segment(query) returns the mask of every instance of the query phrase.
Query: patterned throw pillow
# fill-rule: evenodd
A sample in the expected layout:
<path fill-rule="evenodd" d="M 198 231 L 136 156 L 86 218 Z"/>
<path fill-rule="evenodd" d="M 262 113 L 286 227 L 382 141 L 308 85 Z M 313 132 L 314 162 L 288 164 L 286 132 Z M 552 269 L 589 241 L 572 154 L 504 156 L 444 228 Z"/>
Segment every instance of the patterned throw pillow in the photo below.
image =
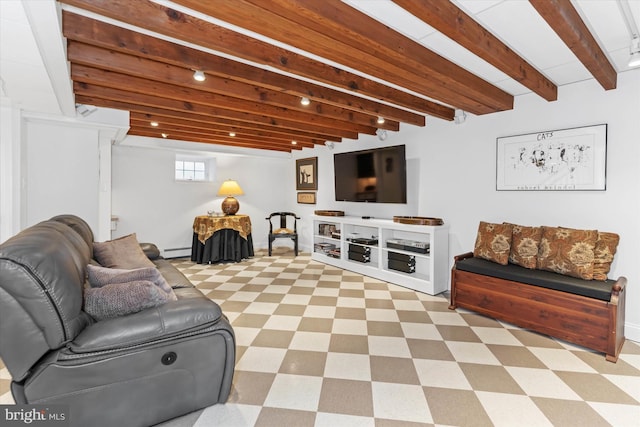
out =
<path fill-rule="evenodd" d="M 150 281 L 159 287 L 169 295 L 169 300 L 174 301 L 178 299 L 173 290 L 156 267 L 149 267 L 129 270 L 123 269 L 108 268 L 89 264 L 87 267 L 88 279 L 91 287 L 102 287 L 106 285 L 117 283 L 125 283 L 137 281 Z"/>
<path fill-rule="evenodd" d="M 135 233 L 109 241 L 103 242 L 93 242 L 94 258 L 103 266 L 109 268 L 132 269 L 146 267 L 153 267 L 155 266 L 146 256 L 140 246 Z"/>
<path fill-rule="evenodd" d="M 598 235 L 597 230 L 580 230 L 558 227 L 543 227 L 542 236 L 538 256 L 538 269 L 551 271 L 562 274 L 589 280 L 593 280 L 594 262 L 594 250 Z"/>
<path fill-rule="evenodd" d="M 477 236 L 474 248 L 474 257 L 482 258 L 504 265 L 508 264 L 512 235 L 512 224 L 495 224 L 480 221 Z"/>
<path fill-rule="evenodd" d="M 537 256 L 542 233 L 542 227 L 530 227 L 512 224 L 512 238 L 509 258 L 509 262 L 529 269 L 537 269 Z"/>
<path fill-rule="evenodd" d="M 96 288 L 89 288 L 85 289 L 84 298 L 84 310 L 96 320 L 102 320 L 121 316 L 138 312 L 153 307 L 160 306 L 168 301 L 168 294 L 153 283 L 149 281 L 136 281 L 127 283 L 115 283 Z"/>
<path fill-rule="evenodd" d="M 613 259 L 616 252 L 620 237 L 616 233 L 603 232 L 599 232 L 594 251 L 594 264 L 593 279 L 602 281 L 607 280 L 607 276 L 610 270 Z"/>

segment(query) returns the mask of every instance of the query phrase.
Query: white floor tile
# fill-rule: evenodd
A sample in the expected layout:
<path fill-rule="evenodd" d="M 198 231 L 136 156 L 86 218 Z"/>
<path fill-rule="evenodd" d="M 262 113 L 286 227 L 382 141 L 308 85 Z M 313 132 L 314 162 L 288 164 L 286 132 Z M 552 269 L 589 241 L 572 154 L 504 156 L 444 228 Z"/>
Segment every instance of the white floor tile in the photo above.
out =
<path fill-rule="evenodd" d="M 273 314 L 276 309 L 278 308 L 279 304 L 275 303 L 257 302 L 255 301 L 250 304 L 247 307 L 243 312 L 249 314 L 264 314 L 269 315 Z"/>
<path fill-rule="evenodd" d="M 519 426 L 542 427 L 553 427 L 553 425 L 528 396 L 522 396 L 502 393 L 482 392 L 476 392 L 476 394 L 495 427 L 510 427 Z"/>
<path fill-rule="evenodd" d="M 476 334 L 485 344 L 508 345 L 514 346 L 518 346 L 522 347 L 523 345 L 520 341 L 515 338 L 510 332 L 506 330 L 501 328 L 487 327 L 470 327 Z"/>
<path fill-rule="evenodd" d="M 467 322 L 466 322 L 462 316 L 456 312 L 440 312 L 430 311 L 428 314 L 434 324 L 439 325 L 464 326 L 468 326 Z"/>
<path fill-rule="evenodd" d="M 414 365 L 421 385 L 424 386 L 465 390 L 471 390 L 472 388 L 466 377 L 458 364 L 452 361 L 443 361 L 427 359 L 414 359 Z"/>
<path fill-rule="evenodd" d="M 595 370 L 572 353 L 563 349 L 555 349 L 536 347 L 530 347 L 530 351 L 537 357 L 550 369 L 554 370 L 591 373 L 596 373 Z"/>
<path fill-rule="evenodd" d="M 262 329 L 258 328 L 238 327 L 234 327 L 235 336 L 236 344 L 242 346 L 250 346 L 253 341 Z"/>
<path fill-rule="evenodd" d="M 640 423 L 640 405 L 627 405 L 606 403 L 586 402 L 606 420 L 613 426 L 618 427 L 637 427 Z"/>
<path fill-rule="evenodd" d="M 400 337 L 368 336 L 369 354 L 379 356 L 397 357 L 406 358 L 411 358 L 411 354 L 409 348 L 405 339 Z"/>
<path fill-rule="evenodd" d="M 337 303 L 336 305 L 337 307 L 354 308 L 364 308 L 366 307 L 364 299 L 360 298 L 342 297 L 338 297 Z"/>
<path fill-rule="evenodd" d="M 278 374 L 274 380 L 270 390 L 264 403 L 264 406 L 269 407 L 293 409 L 311 411 L 317 411 L 322 385 L 322 378 L 309 376 L 282 374 Z"/>
<path fill-rule="evenodd" d="M 301 319 L 300 317 L 294 316 L 271 315 L 263 327 L 265 329 L 281 330 L 294 331 L 297 329 Z"/>
<path fill-rule="evenodd" d="M 320 413 L 317 413 L 314 427 L 337 427 L 341 426 L 356 427 L 375 427 L 375 421 L 373 418 L 339 414 L 318 412 Z"/>
<path fill-rule="evenodd" d="M 421 301 L 415 300 L 393 300 L 393 304 L 396 310 L 411 311 L 415 311 L 424 312 L 425 310 L 424 306 Z"/>
<path fill-rule="evenodd" d="M 310 295 L 290 294 L 286 294 L 281 301 L 281 304 L 308 305 L 309 304 L 311 297 Z"/>
<path fill-rule="evenodd" d="M 368 308 L 366 311 L 366 319 L 374 321 L 391 321 L 395 322 L 399 321 L 398 315 L 396 310 L 386 309 L 372 309 Z"/>
<path fill-rule="evenodd" d="M 275 373 L 279 370 L 287 350 L 285 349 L 258 347 L 248 347 L 236 365 L 237 370 L 260 372 Z"/>
<path fill-rule="evenodd" d="M 500 363 L 490 350 L 482 343 L 457 342 L 451 341 L 447 341 L 446 344 L 456 361 L 466 363 L 475 363 L 493 365 L 500 365 Z"/>
<path fill-rule="evenodd" d="M 610 375 L 604 374 L 603 376 L 632 397 L 640 403 L 640 377 L 636 376 L 620 375 Z"/>
<path fill-rule="evenodd" d="M 296 331 L 289 346 L 289 349 L 311 351 L 328 351 L 331 337 L 330 333 Z"/>
<path fill-rule="evenodd" d="M 231 295 L 228 299 L 228 301 L 234 301 L 251 302 L 255 300 L 260 294 L 261 293 L 255 292 L 248 292 L 238 291 Z"/>
<path fill-rule="evenodd" d="M 330 378 L 334 378 L 355 380 L 370 381 L 371 377 L 370 360 L 368 355 L 344 353 L 335 353 L 331 352 L 327 354 L 325 366 L 324 376 Z"/>
<path fill-rule="evenodd" d="M 388 383 L 372 382 L 372 389 L 374 416 L 378 418 L 426 423 L 432 423 L 433 421 L 424 393 L 421 386 Z"/>
<path fill-rule="evenodd" d="M 334 319 L 333 324 L 332 333 L 340 334 L 355 335 L 367 335 L 368 331 L 366 321 L 362 320 L 346 319 Z"/>
<path fill-rule="evenodd" d="M 216 404 L 205 409 L 196 422 L 193 427 L 208 427 L 212 426 L 223 427 L 234 427 L 253 426 L 256 422 L 262 407 L 260 406 L 236 404 Z"/>
<path fill-rule="evenodd" d="M 568 400 L 582 400 L 580 396 L 569 387 L 553 372 L 546 369 L 540 369 L 516 367 L 504 367 L 527 395 L 532 396 Z"/>
<path fill-rule="evenodd" d="M 431 324 L 419 323 L 408 323 L 402 322 L 401 327 L 406 338 L 422 339 L 429 340 L 442 340 L 442 337 L 435 325 Z"/>
<path fill-rule="evenodd" d="M 305 308 L 304 317 L 313 318 L 328 318 L 332 319 L 335 318 L 336 307 L 329 306 L 309 305 Z"/>

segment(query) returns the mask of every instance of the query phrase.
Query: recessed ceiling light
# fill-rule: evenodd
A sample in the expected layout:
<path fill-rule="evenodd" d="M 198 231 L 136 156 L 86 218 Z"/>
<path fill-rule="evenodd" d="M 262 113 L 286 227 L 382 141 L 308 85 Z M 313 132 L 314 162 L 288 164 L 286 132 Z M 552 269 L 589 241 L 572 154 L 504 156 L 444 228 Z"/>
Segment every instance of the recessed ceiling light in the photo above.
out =
<path fill-rule="evenodd" d="M 163 133 L 160 135 L 164 138 L 167 138 L 168 136 L 168 134 L 167 133 Z"/>
<path fill-rule="evenodd" d="M 385 122 L 385 121 L 384 117 L 380 116 L 377 119 L 377 123 L 380 124 L 384 124 Z"/>
<path fill-rule="evenodd" d="M 205 81 L 206 77 L 203 71 L 199 70 L 197 70 L 194 72 L 193 79 L 200 82 Z"/>
<path fill-rule="evenodd" d="M 292 141 L 291 142 L 292 145 L 297 145 L 297 141 L 294 140 Z"/>
<path fill-rule="evenodd" d="M 150 122 L 150 125 L 154 127 L 158 127 L 159 125 L 159 123 L 155 121 L 151 121 L 153 122 Z"/>
<path fill-rule="evenodd" d="M 306 97 L 302 97 L 300 103 L 304 106 L 306 106 L 310 104 L 310 99 Z"/>
<path fill-rule="evenodd" d="M 236 135 L 236 133 L 234 132 L 229 132 L 229 136 L 231 137 L 235 137 Z"/>

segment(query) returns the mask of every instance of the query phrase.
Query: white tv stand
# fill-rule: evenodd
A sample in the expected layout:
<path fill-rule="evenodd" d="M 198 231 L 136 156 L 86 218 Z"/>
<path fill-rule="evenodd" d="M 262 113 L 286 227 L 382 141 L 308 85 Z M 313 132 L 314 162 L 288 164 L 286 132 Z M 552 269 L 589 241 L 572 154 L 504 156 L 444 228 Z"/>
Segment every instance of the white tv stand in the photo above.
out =
<path fill-rule="evenodd" d="M 353 216 L 327 216 L 313 215 L 313 246 L 312 259 L 331 265 L 432 295 L 438 294 L 447 290 L 449 273 L 448 262 L 448 225 L 432 226 L 396 223 L 389 219 L 365 219 Z M 428 243 L 430 248 L 429 253 L 422 253 L 395 248 L 387 247 L 388 239 L 402 239 Z M 415 260 L 415 272 L 409 273 L 389 268 L 388 257 L 400 254 L 412 256 Z M 370 262 L 361 262 L 349 259 L 348 253 L 350 243 L 370 252 Z M 340 249 L 340 253 L 332 256 L 316 249 L 316 244 L 328 244 Z M 370 245 L 354 243 L 348 240 L 353 237 L 369 238 L 377 237 L 379 243 Z M 334 228 L 341 233 L 333 236 L 320 233 L 320 224 L 330 224 L 322 228 Z"/>

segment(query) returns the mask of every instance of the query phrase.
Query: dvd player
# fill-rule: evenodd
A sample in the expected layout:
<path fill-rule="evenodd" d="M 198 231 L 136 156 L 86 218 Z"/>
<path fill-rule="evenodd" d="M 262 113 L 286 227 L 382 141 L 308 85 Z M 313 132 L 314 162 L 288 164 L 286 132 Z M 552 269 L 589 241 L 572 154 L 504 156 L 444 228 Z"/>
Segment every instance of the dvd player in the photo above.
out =
<path fill-rule="evenodd" d="M 403 239 L 388 239 L 386 242 L 388 248 L 393 248 L 398 249 L 425 254 L 429 252 L 430 243 L 425 242 Z"/>

